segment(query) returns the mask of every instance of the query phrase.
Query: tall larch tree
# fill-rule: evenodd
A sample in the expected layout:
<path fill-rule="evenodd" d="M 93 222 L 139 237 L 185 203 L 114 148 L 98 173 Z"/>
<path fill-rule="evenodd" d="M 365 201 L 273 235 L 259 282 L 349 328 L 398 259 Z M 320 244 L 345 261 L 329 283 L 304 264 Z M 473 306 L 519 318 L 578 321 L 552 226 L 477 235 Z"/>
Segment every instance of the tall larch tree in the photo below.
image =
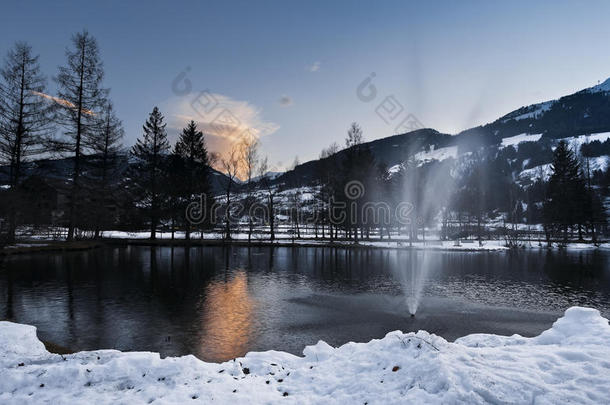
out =
<path fill-rule="evenodd" d="M 27 44 L 22 42 L 16 44 L 7 54 L 4 65 L 0 73 L 1 78 L 0 85 L 0 159 L 9 165 L 9 173 L 10 197 L 8 213 L 8 224 L 7 241 L 14 241 L 17 222 L 18 207 L 17 196 L 19 186 L 23 178 L 23 166 L 29 157 L 41 153 L 43 143 L 50 130 L 49 108 L 50 104 L 44 99 L 46 80 L 40 72 L 38 56 L 33 55 L 31 47 Z"/>
<path fill-rule="evenodd" d="M 97 42 L 86 30 L 74 35 L 72 39 L 72 47 L 66 49 L 66 65 L 60 66 L 55 80 L 58 87 L 58 92 L 56 100 L 58 121 L 64 128 L 65 139 L 55 144 L 59 151 L 69 153 L 73 158 L 74 162 L 72 180 L 72 188 L 69 200 L 68 217 L 68 240 L 73 239 L 76 225 L 78 207 L 82 197 L 81 186 L 82 164 L 83 156 L 86 151 L 87 139 L 95 136 L 100 121 L 96 116 L 106 103 L 106 98 L 108 91 L 101 86 L 104 74 L 103 65 L 100 58 Z"/>

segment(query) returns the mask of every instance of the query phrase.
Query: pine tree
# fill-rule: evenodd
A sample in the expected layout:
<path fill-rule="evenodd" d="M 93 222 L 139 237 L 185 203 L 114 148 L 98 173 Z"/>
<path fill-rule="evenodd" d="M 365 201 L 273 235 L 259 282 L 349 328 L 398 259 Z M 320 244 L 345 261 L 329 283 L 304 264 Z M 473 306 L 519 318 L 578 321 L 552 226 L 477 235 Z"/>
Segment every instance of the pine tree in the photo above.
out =
<path fill-rule="evenodd" d="M 556 229 L 561 232 L 565 244 L 568 239 L 568 231 L 571 226 L 582 223 L 582 218 L 585 214 L 585 208 L 584 203 L 587 197 L 584 180 L 581 175 L 579 163 L 574 154 L 569 148 L 565 141 L 560 141 L 554 152 L 553 161 L 551 168 L 553 172 L 549 180 L 544 208 L 545 223 L 552 230 Z"/>
<path fill-rule="evenodd" d="M 72 40 L 72 49 L 66 49 L 66 66 L 59 66 L 59 72 L 55 79 L 58 86 L 58 93 L 57 102 L 59 123 L 65 128 L 64 134 L 67 139 L 55 143 L 57 150 L 61 152 L 69 152 L 74 158 L 71 195 L 69 199 L 68 240 L 73 239 L 77 216 L 77 208 L 82 197 L 81 186 L 82 162 L 83 155 L 86 150 L 87 139 L 93 137 L 98 129 L 99 121 L 96 115 L 106 102 L 107 90 L 101 87 L 104 72 L 102 63 L 100 59 L 97 41 L 86 31 L 73 35 Z"/>
<path fill-rule="evenodd" d="M 43 143 L 50 130 L 49 123 L 49 107 L 44 98 L 46 79 L 41 75 L 37 56 L 32 55 L 31 47 L 24 43 L 16 43 L 13 49 L 8 52 L 4 67 L 0 72 L 2 79 L 0 83 L 0 161 L 5 160 L 9 165 L 9 180 L 11 199 L 9 210 L 9 223 L 7 235 L 7 241 L 13 241 L 15 236 L 17 208 L 18 204 L 16 200 L 19 186 L 23 177 L 23 165 L 27 158 L 41 152 Z"/>
<path fill-rule="evenodd" d="M 93 200 L 93 221 L 95 225 L 95 238 L 99 237 L 101 228 L 111 223 L 109 205 L 116 205 L 117 189 L 117 176 L 121 158 L 119 154 L 124 133 L 121 121 L 116 117 L 112 103 L 108 102 L 101 113 L 97 115 L 99 122 L 98 129 L 88 141 L 88 147 L 92 153 L 91 161 L 93 180 L 92 194 Z"/>
<path fill-rule="evenodd" d="M 180 182 L 184 185 L 179 193 L 184 206 L 183 214 L 188 205 L 193 202 L 193 199 L 197 193 L 203 198 L 211 198 L 209 176 L 209 158 L 203 133 L 197 129 L 197 125 L 194 121 L 190 121 L 183 131 L 176 143 L 174 150 L 174 155 L 178 156 L 183 162 L 182 167 L 184 171 L 184 175 Z M 191 227 L 191 220 L 185 217 L 184 221 L 185 223 L 186 239 L 190 239 Z M 173 165 L 176 169 L 179 166 Z"/>
<path fill-rule="evenodd" d="M 150 223 L 151 239 L 156 239 L 156 230 L 160 219 L 163 200 L 163 188 L 161 182 L 165 174 L 165 158 L 170 148 L 167 138 L 166 127 L 163 116 L 157 107 L 154 108 L 143 127 L 144 135 L 138 139 L 131 152 L 137 161 L 135 165 L 135 172 L 132 177 L 136 190 L 141 197 L 141 202 L 147 212 Z"/>

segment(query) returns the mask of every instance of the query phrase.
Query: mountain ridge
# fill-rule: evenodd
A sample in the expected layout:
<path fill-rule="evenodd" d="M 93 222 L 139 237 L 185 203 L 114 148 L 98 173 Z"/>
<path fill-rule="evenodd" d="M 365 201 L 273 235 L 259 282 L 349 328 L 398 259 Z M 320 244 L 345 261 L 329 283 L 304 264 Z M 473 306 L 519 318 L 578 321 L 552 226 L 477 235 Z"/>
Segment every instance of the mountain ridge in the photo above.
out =
<path fill-rule="evenodd" d="M 378 164 L 390 167 L 404 163 L 411 156 L 419 156 L 428 163 L 435 160 L 432 152 L 443 148 L 456 147 L 458 156 L 482 147 L 502 147 L 502 139 L 532 134 L 541 134 L 536 143 L 588 134 L 610 132 L 610 77 L 604 82 L 555 99 L 520 107 L 503 115 L 492 122 L 466 129 L 455 134 L 443 133 L 431 128 L 422 128 L 405 133 L 388 136 L 363 143 L 372 153 Z M 313 159 L 296 166 L 292 170 L 282 173 L 274 172 L 268 175 L 272 183 L 279 185 L 292 186 L 311 184 L 316 181 L 322 159 Z M 69 179 L 69 158 L 61 159 L 42 159 L 26 163 L 34 174 Z M 226 185 L 228 178 L 218 170 L 212 169 L 212 181 L 214 190 L 219 193 Z M 8 168 L 0 166 L 0 183 L 7 183 Z M 529 156 L 531 162 L 538 162 L 537 156 Z M 340 159 L 346 152 L 342 150 L 336 154 Z"/>
<path fill-rule="evenodd" d="M 457 146 L 460 154 L 475 150 L 481 147 L 501 146 L 503 139 L 525 134 L 543 134 L 538 142 L 544 142 L 549 139 L 559 139 L 589 134 L 610 132 L 610 78 L 601 83 L 552 100 L 548 100 L 515 109 L 491 122 L 463 130 L 455 134 L 442 133 L 432 128 L 425 128 L 377 139 L 362 144 L 369 148 L 378 162 L 390 167 L 405 162 L 409 156 L 434 149 Z M 316 167 L 321 159 L 314 159 L 298 166 L 275 179 L 279 183 L 311 182 L 315 176 Z M 338 151 L 339 156 L 345 151 Z"/>

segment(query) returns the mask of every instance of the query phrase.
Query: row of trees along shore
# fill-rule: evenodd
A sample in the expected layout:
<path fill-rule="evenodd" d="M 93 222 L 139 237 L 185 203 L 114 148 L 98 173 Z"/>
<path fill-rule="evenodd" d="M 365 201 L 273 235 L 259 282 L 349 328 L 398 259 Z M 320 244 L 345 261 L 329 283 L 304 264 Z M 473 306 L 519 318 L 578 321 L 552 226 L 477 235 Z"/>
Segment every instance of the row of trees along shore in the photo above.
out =
<path fill-rule="evenodd" d="M 38 58 L 27 43 L 18 43 L 9 51 L 2 72 L 2 84 L 0 88 L 0 155 L 9 167 L 9 182 L 10 192 L 3 196 L 3 207 L 7 212 L 6 240 L 14 241 L 17 223 L 27 221 L 26 214 L 32 215 L 36 204 L 43 201 L 31 201 L 32 195 L 28 191 L 25 170 L 26 162 L 35 156 L 39 158 L 70 157 L 72 165 L 69 184 L 63 186 L 68 202 L 64 205 L 68 240 L 74 239 L 77 222 L 86 211 L 93 218 L 103 219 L 105 215 L 103 200 L 107 194 L 116 155 L 123 132 L 120 121 L 116 118 L 107 88 L 102 87 L 104 72 L 96 41 L 88 32 L 84 31 L 74 35 L 65 55 L 65 64 L 59 67 L 53 79 L 57 88 L 56 95 L 49 95 L 46 88 L 47 82 L 40 70 Z M 103 225 L 101 220 L 97 220 L 95 226 L 97 234 Z"/>
<path fill-rule="evenodd" d="M 109 90 L 103 86 L 104 71 L 97 42 L 86 30 L 74 35 L 65 54 L 65 64 L 59 67 L 53 79 L 57 88 L 55 96 L 47 92 L 47 80 L 41 72 L 38 58 L 27 43 L 19 42 L 9 51 L 1 71 L 0 94 L 0 162 L 8 168 L 8 190 L 2 193 L 0 222 L 3 243 L 14 242 L 18 224 L 29 225 L 47 202 L 39 180 L 66 177 L 68 181 L 56 180 L 52 185 L 64 199 L 61 204 L 61 212 L 52 214 L 60 217 L 59 224 L 67 229 L 67 240 L 73 240 L 78 232 L 86 232 L 98 238 L 102 230 L 114 227 L 125 217 L 124 213 L 137 204 L 148 213 L 152 238 L 162 213 L 171 208 L 173 220 L 178 212 L 183 212 L 186 202 L 184 196 L 208 192 L 209 161 L 202 134 L 193 121 L 183 130 L 171 154 L 166 156 L 170 148 L 161 113 L 155 108 L 144 126 L 144 135 L 131 150 L 132 159 L 122 152 L 123 129 L 109 98 Z M 66 158 L 69 166 L 63 174 L 48 172 L 26 177 L 27 162 L 36 159 Z M 41 222 L 51 222 L 52 218 L 46 217 Z"/>
<path fill-rule="evenodd" d="M 609 169 L 592 171 L 589 166 L 589 155 L 606 149 L 606 144 L 585 144 L 578 152 L 562 141 L 556 146 L 524 145 L 518 149 L 543 148 L 534 155 L 552 158 L 550 179 L 542 173 L 529 183 L 518 182 L 512 164 L 517 152 L 512 146 L 494 150 L 474 149 L 464 161 L 448 160 L 425 165 L 413 158 L 420 144 L 404 151 L 405 163 L 389 168 L 378 162 L 363 138 L 362 128 L 354 122 L 349 128 L 343 149 L 335 143 L 321 152 L 314 177 L 305 187 L 296 170 L 289 171 L 281 183 L 266 174 L 271 169 L 267 159 L 260 156 L 258 139 L 244 136 L 221 157 L 207 150 L 204 133 L 191 120 L 171 146 L 162 112 L 156 107 L 152 110 L 135 145 L 127 151 L 122 146 L 124 131 L 103 84 L 104 72 L 96 40 L 86 31 L 75 34 L 54 79 L 57 94 L 49 95 L 38 61 L 29 44 L 18 43 L 9 51 L 0 75 L 0 158 L 8 171 L 8 189 L 0 190 L 1 228 L 5 244 L 14 242 L 18 229 L 39 224 L 67 230 L 65 238 L 100 237 L 105 230 L 135 231 L 148 228 L 154 240 L 159 230 L 182 231 L 188 239 L 212 230 L 227 241 L 237 232 L 247 232 L 247 239 L 276 239 L 280 219 L 293 239 L 303 237 L 305 225 L 310 237 L 334 240 L 385 239 L 400 235 L 412 241 L 426 238 L 426 230 L 440 223 L 440 239 L 478 238 L 506 238 L 508 244 L 537 235 L 549 242 L 573 239 L 597 241 L 606 233 L 606 216 L 602 202 L 610 182 Z M 32 160 L 67 157 L 63 173 L 40 172 L 33 174 L 25 168 Z M 225 174 L 220 190 L 211 185 L 216 174 L 213 166 Z M 46 191 L 59 195 L 52 210 L 45 207 Z M 375 211 L 381 201 L 389 211 Z M 362 188 L 351 193 L 349 183 Z M 240 213 L 230 209 L 238 202 Z M 305 192 L 314 198 L 302 198 Z"/>

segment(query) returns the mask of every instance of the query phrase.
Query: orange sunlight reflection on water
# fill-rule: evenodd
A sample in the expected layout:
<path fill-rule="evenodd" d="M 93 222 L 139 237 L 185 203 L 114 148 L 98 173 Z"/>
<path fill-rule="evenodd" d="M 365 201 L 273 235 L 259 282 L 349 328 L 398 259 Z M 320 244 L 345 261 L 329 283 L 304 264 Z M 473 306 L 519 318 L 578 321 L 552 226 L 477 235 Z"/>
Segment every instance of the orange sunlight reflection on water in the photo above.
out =
<path fill-rule="evenodd" d="M 255 301 L 249 296 L 247 275 L 245 271 L 236 272 L 229 280 L 218 280 L 209 284 L 206 289 L 204 301 L 202 305 L 203 313 L 201 321 L 202 329 L 200 340 L 200 353 L 209 361 L 223 361 L 244 355 L 247 351 L 248 344 L 253 330 L 253 321 Z"/>

